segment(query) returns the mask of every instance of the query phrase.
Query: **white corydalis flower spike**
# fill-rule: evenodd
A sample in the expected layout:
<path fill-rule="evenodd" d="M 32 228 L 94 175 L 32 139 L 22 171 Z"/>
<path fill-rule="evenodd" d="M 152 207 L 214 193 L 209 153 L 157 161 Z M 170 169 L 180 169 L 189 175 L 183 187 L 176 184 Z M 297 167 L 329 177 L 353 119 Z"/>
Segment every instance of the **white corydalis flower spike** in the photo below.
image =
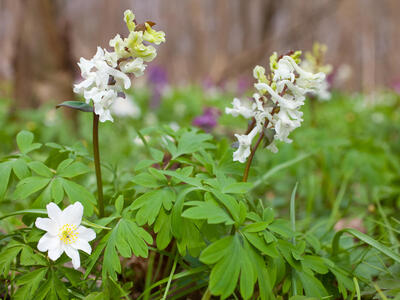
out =
<path fill-rule="evenodd" d="M 292 56 L 286 55 L 278 60 L 277 54 L 273 54 L 270 58 L 271 75 L 266 76 L 264 67 L 256 66 L 253 71 L 253 76 L 257 81 L 254 85 L 258 92 L 253 95 L 253 101 L 252 105 L 244 105 L 239 99 L 235 98 L 232 103 L 233 108 L 226 108 L 226 113 L 235 116 L 241 115 L 247 119 L 252 118 L 254 127 L 248 135 L 241 135 L 235 134 L 239 143 L 239 148 L 233 154 L 233 160 L 245 163 L 251 152 L 251 146 L 254 136 L 258 133 L 263 134 L 263 128 L 272 129 L 275 133 L 267 148 L 274 153 L 278 151 L 275 143 L 277 139 L 289 144 L 293 141 L 288 136 L 293 130 L 301 126 L 302 118 L 303 114 L 300 110 L 306 98 L 306 93 L 319 92 L 324 92 L 325 87 L 325 74 L 321 72 L 315 74 L 302 69 L 295 60 L 299 61 L 299 52 L 295 52 Z"/>
<path fill-rule="evenodd" d="M 47 231 L 39 241 L 37 247 L 39 251 L 44 252 L 48 251 L 48 255 L 51 260 L 55 261 L 65 252 L 67 256 L 71 258 L 73 266 L 77 270 L 80 266 L 80 257 L 78 251 L 79 249 L 91 255 L 91 247 L 88 242 L 94 240 L 96 236 L 95 231 L 81 225 L 80 226 L 83 214 L 83 207 L 80 202 L 76 202 L 72 205 L 70 205 L 62 211 L 60 209 L 55 203 L 50 203 L 46 206 L 49 218 L 37 218 L 35 224 L 37 228 Z"/>
<path fill-rule="evenodd" d="M 129 31 L 128 37 L 123 39 L 119 34 L 109 41 L 109 45 L 113 47 L 113 51 L 109 52 L 105 49 L 98 47 L 96 53 L 92 59 L 88 60 L 81 58 L 78 64 L 81 70 L 83 81 L 74 85 L 74 92 L 83 95 L 87 103 L 93 102 L 95 114 L 99 115 L 100 122 L 113 121 L 111 110 L 113 103 L 121 99 L 118 94 L 131 87 L 131 82 L 127 74 L 133 73 L 135 77 L 143 76 L 146 66 L 145 62 L 151 62 L 157 55 L 156 49 L 152 46 L 146 44 L 151 43 L 158 45 L 165 41 L 165 33 L 161 31 L 156 31 L 151 27 L 155 24 L 150 22 L 136 26 L 135 19 L 135 15 L 129 10 L 124 11 L 124 20 Z"/>

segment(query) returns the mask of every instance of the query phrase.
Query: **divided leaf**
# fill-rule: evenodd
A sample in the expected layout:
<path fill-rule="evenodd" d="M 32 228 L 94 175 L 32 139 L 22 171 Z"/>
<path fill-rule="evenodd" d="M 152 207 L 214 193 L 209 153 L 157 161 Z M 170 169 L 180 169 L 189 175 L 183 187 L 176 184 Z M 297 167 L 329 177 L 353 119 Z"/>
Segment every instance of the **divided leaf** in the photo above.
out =
<path fill-rule="evenodd" d="M 41 147 L 41 143 L 32 143 L 34 139 L 34 134 L 28 131 L 24 130 L 20 132 L 17 135 L 16 139 L 19 150 L 20 148 L 21 153 L 26 154 L 32 151 Z"/>
<path fill-rule="evenodd" d="M 122 218 L 112 230 L 106 243 L 102 271 L 103 278 L 107 278 L 107 273 L 112 279 L 117 280 L 116 273 L 121 273 L 121 266 L 119 257 L 117 251 L 124 257 L 131 257 L 132 253 L 136 256 L 144 257 L 148 256 L 148 244 L 152 244 L 153 240 L 150 234 L 131 220 Z"/>

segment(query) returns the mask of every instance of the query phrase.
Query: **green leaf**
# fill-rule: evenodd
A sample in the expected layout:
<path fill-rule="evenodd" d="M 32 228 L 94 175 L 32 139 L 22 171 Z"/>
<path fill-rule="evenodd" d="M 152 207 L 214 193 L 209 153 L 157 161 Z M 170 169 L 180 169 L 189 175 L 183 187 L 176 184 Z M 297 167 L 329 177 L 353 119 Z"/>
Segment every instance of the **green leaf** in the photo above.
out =
<path fill-rule="evenodd" d="M 60 271 L 64 274 L 72 285 L 73 286 L 78 286 L 81 284 L 82 280 L 82 274 L 80 271 L 69 268 L 63 267 L 58 267 Z"/>
<path fill-rule="evenodd" d="M 64 189 L 71 202 L 74 203 L 78 201 L 81 202 L 84 207 L 84 213 L 86 216 L 90 216 L 93 214 L 94 206 L 97 202 L 94 196 L 84 187 L 72 181 L 64 179 L 65 178 L 60 178 Z"/>
<path fill-rule="evenodd" d="M 221 296 L 222 300 L 228 297 L 235 291 L 240 274 L 240 291 L 241 295 L 244 299 L 248 299 L 252 296 L 257 278 L 262 273 L 262 277 L 258 280 L 268 280 L 268 276 L 259 270 L 265 264 L 261 258 L 256 259 L 257 255 L 245 240 L 241 240 L 239 233 L 232 236 L 228 236 L 216 241 L 203 250 L 199 258 L 201 262 L 208 264 L 213 264 L 209 280 L 209 289 L 213 295 Z M 265 288 L 260 286 L 261 292 L 265 292 Z M 267 299 L 262 296 L 261 299 Z"/>
<path fill-rule="evenodd" d="M 189 177 L 181 172 L 183 171 L 181 170 L 177 169 L 179 170 L 173 171 L 167 170 L 163 171 L 164 174 L 170 176 L 179 180 L 179 182 L 184 182 L 193 186 L 195 186 L 199 188 L 203 188 L 202 184 L 200 179 L 191 177 Z"/>
<path fill-rule="evenodd" d="M 119 229 L 120 233 L 118 241 L 119 242 L 125 239 L 135 256 L 144 257 L 148 257 L 148 248 L 147 244 L 151 244 L 153 241 L 152 236 L 146 231 L 131 220 L 126 219 L 122 219 L 120 225 Z"/>
<path fill-rule="evenodd" d="M 283 237 L 288 238 L 290 238 L 294 236 L 294 232 L 291 229 L 290 224 L 287 220 L 281 219 L 275 219 L 270 225 L 269 223 L 268 230 L 269 230 L 275 233 L 279 234 Z"/>
<path fill-rule="evenodd" d="M 246 219 L 247 213 L 247 209 L 245 204 L 242 200 L 240 203 L 239 201 L 239 223 L 240 225 L 244 223 Z"/>
<path fill-rule="evenodd" d="M 0 220 L 11 216 L 18 215 L 33 214 L 46 215 L 47 213 L 47 211 L 43 209 L 27 209 L 29 210 L 24 210 L 16 211 L 0 216 Z"/>
<path fill-rule="evenodd" d="M 248 182 L 236 182 L 231 184 L 230 184 L 222 188 L 222 192 L 225 193 L 240 194 L 244 194 L 246 193 L 251 189 L 253 184 Z"/>
<path fill-rule="evenodd" d="M 241 258 L 241 247 L 239 238 L 235 235 L 216 242 L 218 244 L 213 246 L 213 244 L 206 248 L 203 252 L 206 251 L 206 255 L 201 254 L 200 259 L 203 262 L 209 261 L 210 262 L 217 258 L 211 272 L 210 277 L 209 287 L 213 295 L 221 296 L 222 298 L 226 298 L 233 293 L 238 281 L 240 272 L 240 266 L 239 262 Z M 218 252 L 214 255 L 210 261 L 210 252 Z M 220 249 L 222 244 L 226 244 L 225 250 Z M 203 258 L 205 257 L 209 260 Z M 229 276 L 225 275 L 229 274 Z"/>
<path fill-rule="evenodd" d="M 124 199 L 123 195 L 121 195 L 115 200 L 115 204 L 116 212 L 119 214 L 121 214 L 124 204 Z"/>
<path fill-rule="evenodd" d="M 260 251 L 261 253 L 275 258 L 279 256 L 279 254 L 277 250 L 276 251 L 275 243 L 271 243 L 267 245 L 264 239 L 265 238 L 260 237 L 257 233 L 245 232 L 243 234 L 250 243 L 252 245 Z"/>
<path fill-rule="evenodd" d="M 41 143 L 32 143 L 34 138 L 34 134 L 30 132 L 24 130 L 18 133 L 16 138 L 18 147 L 19 148 L 21 153 L 26 154 L 32 151 L 41 147 Z"/>
<path fill-rule="evenodd" d="M 154 232 L 157 233 L 156 240 L 158 250 L 162 250 L 166 248 L 170 242 L 172 238 L 172 237 L 171 214 L 167 214 L 165 210 L 165 209 L 161 208 L 154 226 Z"/>
<path fill-rule="evenodd" d="M 257 279 L 257 275 L 251 258 L 251 254 L 249 250 L 247 248 L 246 251 L 242 251 L 242 256 L 240 262 L 241 271 L 240 278 L 240 292 L 243 298 L 245 299 L 249 299 L 252 295 L 254 290 L 254 286 Z"/>
<path fill-rule="evenodd" d="M 112 279 L 116 280 L 116 273 L 121 273 L 121 267 L 119 257 L 117 251 L 124 257 L 130 257 L 133 252 L 136 256 L 147 257 L 148 255 L 148 248 L 147 244 L 151 244 L 153 241 L 151 235 L 142 228 L 137 225 L 134 221 L 122 218 L 109 234 L 108 240 L 105 240 L 107 244 L 105 248 L 103 263 L 102 274 L 103 278 L 106 278 L 108 273 Z"/>
<path fill-rule="evenodd" d="M 312 297 L 316 297 L 319 299 L 328 296 L 328 293 L 321 282 L 316 278 L 314 276 L 304 272 L 297 272 L 294 274 L 299 277 L 304 289 L 306 296 Z"/>
<path fill-rule="evenodd" d="M 63 200 L 64 196 L 64 192 L 62 180 L 62 179 L 58 177 L 54 179 L 51 184 L 51 196 L 55 203 L 57 204 L 61 202 Z"/>
<path fill-rule="evenodd" d="M 257 222 L 250 224 L 246 225 L 243 229 L 243 231 L 248 232 L 258 232 L 262 231 L 266 229 L 268 225 L 268 222 Z"/>
<path fill-rule="evenodd" d="M 111 232 L 110 232 L 108 240 L 106 241 L 106 245 L 104 255 L 102 267 L 102 274 L 103 278 L 107 277 L 108 273 L 112 278 L 116 278 L 116 273 L 121 273 L 121 267 L 119 258 L 116 249 L 117 238 L 118 232 L 119 223 L 117 223 L 117 224 Z"/>
<path fill-rule="evenodd" d="M 46 165 L 39 161 L 34 161 L 29 163 L 28 164 L 29 168 L 35 172 L 37 174 L 41 176 L 50 178 L 53 177 L 53 173 Z"/>
<path fill-rule="evenodd" d="M 0 164 L 0 201 L 2 200 L 4 196 L 7 189 L 11 172 L 11 165 L 9 162 L 5 162 Z"/>
<path fill-rule="evenodd" d="M 84 102 L 80 101 L 65 101 L 61 103 L 57 105 L 56 104 L 56 108 L 65 107 L 71 108 L 77 110 L 85 112 L 93 112 L 93 107 L 90 105 Z"/>
<path fill-rule="evenodd" d="M 203 250 L 199 258 L 200 261 L 206 264 L 214 264 L 221 260 L 229 250 L 229 248 L 233 241 L 234 237 L 232 236 L 227 236 L 213 243 Z"/>
<path fill-rule="evenodd" d="M 20 286 L 14 296 L 15 299 L 20 300 L 30 299 L 35 293 L 39 286 L 39 285 L 44 278 L 46 274 L 48 269 L 46 268 L 40 268 L 33 271 L 29 272 L 28 272 L 17 278 L 16 283 L 16 285 Z"/>
<path fill-rule="evenodd" d="M 23 248 L 24 246 L 20 244 L 16 244 L 16 245 L 9 246 L 8 248 L 3 248 L 3 249 L 0 253 L 0 274 L 4 274 L 2 275 L 7 278 L 9 273 L 10 267 L 16 257 Z"/>
<path fill-rule="evenodd" d="M 142 225 L 146 223 L 150 225 L 153 224 L 159 212 L 162 204 L 166 210 L 171 209 L 173 200 L 175 202 L 175 194 L 172 189 L 167 188 L 163 188 L 165 189 L 156 190 L 148 192 L 139 197 L 130 205 L 130 209 L 134 210 L 138 210 L 136 215 L 136 219 L 139 225 Z"/>
<path fill-rule="evenodd" d="M 325 274 L 328 272 L 328 268 L 325 263 L 323 259 L 321 257 L 309 255 L 305 255 L 301 258 L 303 258 L 301 262 L 303 266 L 303 268 L 308 268 L 320 274 Z"/>
<path fill-rule="evenodd" d="M 161 151 L 157 149 L 149 147 L 150 153 L 153 159 L 157 161 L 155 162 L 161 162 L 163 161 L 164 153 Z"/>
<path fill-rule="evenodd" d="M 72 164 L 74 160 L 70 158 L 63 160 L 57 167 L 57 168 L 56 172 L 59 173 L 61 172 L 71 164 Z"/>
<path fill-rule="evenodd" d="M 198 257 L 200 253 L 204 248 L 206 244 L 205 243 L 203 234 L 199 230 L 196 223 L 191 220 L 186 219 L 182 217 L 180 223 L 181 227 L 181 231 L 179 233 L 179 237 L 175 236 L 176 232 L 174 229 L 172 232 L 176 238 L 178 250 L 181 255 L 185 256 L 188 252 L 191 256 Z"/>
<path fill-rule="evenodd" d="M 178 195 L 175 204 L 172 208 L 171 227 L 171 229 L 173 236 L 179 239 L 183 236 L 183 224 L 185 220 L 182 216 L 183 207 L 184 205 L 184 201 L 187 195 L 197 190 L 197 188 L 195 187 L 187 187 L 177 193 L 179 194 Z"/>
<path fill-rule="evenodd" d="M 98 244 L 95 249 L 89 257 L 90 262 L 87 267 L 84 275 L 84 279 L 86 279 L 90 273 L 94 266 L 98 260 L 101 254 L 108 243 L 110 242 L 109 239 L 113 231 L 110 231 L 102 238 Z"/>
<path fill-rule="evenodd" d="M 135 166 L 134 170 L 137 171 L 142 170 L 140 169 L 146 168 L 158 162 L 155 160 L 148 160 L 144 159 L 146 160 L 140 160 Z"/>
<path fill-rule="evenodd" d="M 148 173 L 141 173 L 133 177 L 132 181 L 136 184 L 146 187 L 152 188 L 156 188 L 160 186 L 161 184 L 157 181 L 158 180 Z"/>
<path fill-rule="evenodd" d="M 24 247 L 21 253 L 20 260 L 21 265 L 28 266 L 37 265 L 41 265 L 45 266 L 47 265 L 47 261 L 42 256 L 35 254 L 31 248 L 27 246 L 25 247 Z"/>
<path fill-rule="evenodd" d="M 333 256 L 337 255 L 337 254 L 339 250 L 339 244 L 340 238 L 343 233 L 348 233 L 352 235 L 367 244 L 384 254 L 391 258 L 398 263 L 400 263 L 400 256 L 393 251 L 389 248 L 383 245 L 377 241 L 367 235 L 356 230 L 351 228 L 346 228 L 337 232 L 334 237 L 332 241 L 332 254 Z"/>
<path fill-rule="evenodd" d="M 269 224 L 273 222 L 275 213 L 274 212 L 273 208 L 269 207 L 268 207 L 263 210 L 263 221 Z"/>
<path fill-rule="evenodd" d="M 171 150 L 172 158 L 173 160 L 180 156 L 186 154 L 190 154 L 203 149 L 209 149 L 214 147 L 213 145 L 206 142 L 212 139 L 212 135 L 202 133 L 198 133 L 197 130 L 190 130 L 192 131 L 187 131 L 182 134 L 178 140 L 178 145 L 175 150 Z"/>
<path fill-rule="evenodd" d="M 14 192 L 13 197 L 16 199 L 23 199 L 36 192 L 44 188 L 49 183 L 51 179 L 50 178 L 46 178 L 34 176 L 30 177 L 28 177 L 20 181 L 17 186 L 15 191 Z"/>
<path fill-rule="evenodd" d="M 215 189 L 211 189 L 211 191 L 216 197 L 219 201 L 221 203 L 225 206 L 235 221 L 238 222 L 240 221 L 240 208 L 238 203 L 236 199 L 233 197 L 229 195 L 224 194 L 219 191 Z"/>
<path fill-rule="evenodd" d="M 210 224 L 215 224 L 224 223 L 228 225 L 234 224 L 234 222 L 226 211 L 213 202 L 209 201 L 191 201 L 186 203 L 186 205 L 195 206 L 187 209 L 183 212 L 182 217 L 192 219 L 205 219 Z"/>
<path fill-rule="evenodd" d="M 52 270 L 49 277 L 48 277 L 47 281 L 39 287 L 38 291 L 39 291 L 35 296 L 34 300 L 40 300 L 45 298 L 48 299 L 55 299 L 68 300 L 70 295 L 69 294 L 67 289 L 64 284 L 58 277 L 54 270 Z"/>
<path fill-rule="evenodd" d="M 27 163 L 24 159 L 20 158 L 12 162 L 13 171 L 18 178 L 19 179 L 23 179 L 31 175 Z"/>
<path fill-rule="evenodd" d="M 148 168 L 148 172 L 158 181 L 162 183 L 167 184 L 167 179 L 161 170 L 159 170 L 155 168 L 151 167 L 152 168 Z"/>
<path fill-rule="evenodd" d="M 69 178 L 75 177 L 86 173 L 90 172 L 90 168 L 84 164 L 80 162 L 74 162 L 58 171 L 58 175 L 62 177 Z"/>

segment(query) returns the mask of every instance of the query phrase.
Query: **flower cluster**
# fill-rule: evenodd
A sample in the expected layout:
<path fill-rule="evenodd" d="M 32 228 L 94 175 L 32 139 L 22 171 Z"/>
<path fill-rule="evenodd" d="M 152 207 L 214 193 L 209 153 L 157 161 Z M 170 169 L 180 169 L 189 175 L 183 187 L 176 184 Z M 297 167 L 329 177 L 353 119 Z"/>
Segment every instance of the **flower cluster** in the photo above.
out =
<path fill-rule="evenodd" d="M 46 206 L 49 218 L 37 218 L 35 222 L 37 228 L 47 231 L 39 241 L 37 246 L 39 251 L 45 252 L 48 251 L 49 258 L 55 261 L 65 252 L 67 256 L 71 258 L 73 266 L 76 269 L 80 267 L 80 257 L 78 251 L 79 249 L 89 254 L 91 253 L 91 247 L 88 242 L 95 239 L 96 235 L 94 231 L 81 225 L 80 226 L 83 214 L 83 205 L 79 202 L 75 202 L 74 204 L 69 206 L 62 211 L 60 209 L 55 203 L 50 203 Z"/>
<path fill-rule="evenodd" d="M 327 50 L 327 46 L 317 42 L 313 44 L 313 48 L 311 52 L 305 52 L 305 59 L 301 61 L 300 66 L 305 70 L 309 72 L 315 73 L 320 72 L 324 73 L 328 75 L 332 73 L 332 66 L 328 64 L 324 64 L 325 54 Z M 331 96 L 330 90 L 330 85 L 326 77 L 323 81 L 319 90 L 313 93 L 319 100 L 324 101 L 330 100 Z"/>
<path fill-rule="evenodd" d="M 95 114 L 99 115 L 100 122 L 104 122 L 108 120 L 113 121 L 110 110 L 116 99 L 124 101 L 118 94 L 124 90 L 130 88 L 131 82 L 127 74 L 132 74 L 136 77 L 142 76 L 146 66 L 145 62 L 149 62 L 153 60 L 157 54 L 156 50 L 153 46 L 144 44 L 144 42 L 151 43 L 158 45 L 162 42 L 165 42 L 165 34 L 161 31 L 157 31 L 153 29 L 154 23 L 148 22 L 138 25 L 135 22 L 135 17 L 131 10 L 127 10 L 124 14 L 124 19 L 130 32 L 128 37 L 123 39 L 118 33 L 110 42 L 109 45 L 115 49 L 111 52 L 98 47 L 97 52 L 93 58 L 89 60 L 82 58 L 78 64 L 81 70 L 81 74 L 84 80 L 78 84 L 74 85 L 74 92 L 83 95 L 87 103 L 93 100 Z"/>
<path fill-rule="evenodd" d="M 306 71 L 299 66 L 301 51 L 296 52 L 279 58 L 275 52 L 270 58 L 270 65 L 271 73 L 267 76 L 263 67 L 259 66 L 255 67 L 253 73 L 258 82 L 254 84 L 257 91 L 253 96 L 251 101 L 242 101 L 236 97 L 233 101 L 233 108 L 226 108 L 226 113 L 236 117 L 240 115 L 247 119 L 253 119 L 245 135 L 235 134 L 239 145 L 237 150 L 233 155 L 234 161 L 238 161 L 244 163 L 251 152 L 251 147 L 254 137 L 260 132 L 260 139 L 267 135 L 265 131 L 272 131 L 273 135 L 267 148 L 273 152 L 278 151 L 274 141 L 279 140 L 288 143 L 293 141 L 287 137 L 293 130 L 301 125 L 303 113 L 300 111 L 300 107 L 304 104 L 306 93 L 318 93 L 323 87 L 325 76 L 322 72 L 315 74 Z"/>

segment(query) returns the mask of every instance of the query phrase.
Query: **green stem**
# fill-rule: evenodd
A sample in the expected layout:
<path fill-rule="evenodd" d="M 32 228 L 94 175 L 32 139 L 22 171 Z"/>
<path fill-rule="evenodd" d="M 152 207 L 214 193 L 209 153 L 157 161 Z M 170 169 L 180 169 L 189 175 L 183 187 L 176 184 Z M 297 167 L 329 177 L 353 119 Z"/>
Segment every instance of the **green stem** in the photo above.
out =
<path fill-rule="evenodd" d="M 201 299 L 202 300 L 207 300 L 211 299 L 211 292 L 209 288 L 208 287 L 205 293 L 204 293 Z"/>
<path fill-rule="evenodd" d="M 146 273 L 145 284 L 145 290 L 147 290 L 147 291 L 144 295 L 144 299 L 147 300 L 150 298 L 150 289 L 148 289 L 150 286 L 152 282 L 152 276 L 154 263 L 155 257 L 155 252 L 151 251 L 150 253 L 147 271 Z"/>
<path fill-rule="evenodd" d="M 102 181 L 101 170 L 100 161 L 99 146 L 98 131 L 99 117 L 97 114 L 93 113 L 93 146 L 94 160 L 96 175 L 97 185 L 98 195 L 99 215 L 100 217 L 104 217 L 104 207 L 103 192 Z"/>
<path fill-rule="evenodd" d="M 164 293 L 162 300 L 166 300 L 172 280 L 176 267 L 178 258 L 178 254 L 176 254 L 171 271 L 169 277 L 165 292 Z"/>
<path fill-rule="evenodd" d="M 159 278 L 160 273 L 164 258 L 164 255 L 160 253 L 159 256 L 159 257 L 157 265 L 154 276 L 154 280 L 157 280 L 158 276 Z"/>
<path fill-rule="evenodd" d="M 295 198 L 298 185 L 298 182 L 296 182 L 296 184 L 292 192 L 290 203 L 290 215 L 292 231 L 295 233 L 296 232 L 295 213 Z M 297 284 L 295 272 L 296 272 L 294 268 L 292 268 L 291 278 L 292 284 L 293 297 L 297 295 Z M 296 239 L 294 235 L 292 239 L 292 243 L 295 247 L 296 243 Z"/>

